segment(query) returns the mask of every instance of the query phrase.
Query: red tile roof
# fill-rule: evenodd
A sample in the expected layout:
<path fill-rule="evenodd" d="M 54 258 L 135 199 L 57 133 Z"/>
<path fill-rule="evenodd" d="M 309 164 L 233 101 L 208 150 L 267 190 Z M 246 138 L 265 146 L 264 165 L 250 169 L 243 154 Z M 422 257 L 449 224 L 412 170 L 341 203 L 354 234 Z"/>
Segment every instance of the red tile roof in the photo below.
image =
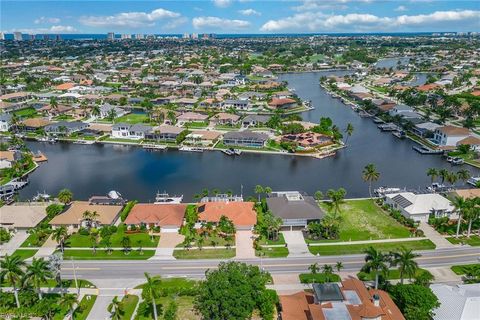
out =
<path fill-rule="evenodd" d="M 256 224 L 256 212 L 254 208 L 254 202 L 209 202 L 207 203 L 202 203 L 198 204 L 199 220 L 201 221 L 214 222 L 218 222 L 223 214 L 232 221 L 235 226 L 252 226 Z"/>
<path fill-rule="evenodd" d="M 162 227 L 167 226 L 174 226 L 179 227 L 182 225 L 187 205 L 185 204 L 136 204 L 132 209 L 124 223 L 128 225 L 132 224 L 137 225 L 142 223 L 158 225 Z"/>

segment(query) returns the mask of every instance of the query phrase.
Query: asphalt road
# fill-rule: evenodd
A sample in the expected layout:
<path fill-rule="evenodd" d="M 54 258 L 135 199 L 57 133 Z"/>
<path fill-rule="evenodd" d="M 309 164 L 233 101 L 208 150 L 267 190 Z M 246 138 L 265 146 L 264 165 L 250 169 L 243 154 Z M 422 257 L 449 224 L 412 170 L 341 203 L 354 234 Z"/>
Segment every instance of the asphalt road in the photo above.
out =
<path fill-rule="evenodd" d="M 119 283 L 123 279 L 144 279 L 144 272 L 165 277 L 173 276 L 202 277 L 207 269 L 215 268 L 221 260 L 210 260 L 172 260 L 168 261 L 154 260 L 114 260 L 110 261 L 102 260 L 75 260 L 74 264 L 77 277 L 89 280 L 113 280 L 118 279 Z M 335 264 L 338 260 L 343 263 L 345 271 L 357 271 L 364 265 L 364 254 L 358 255 L 324 256 L 299 258 L 251 259 L 236 259 L 234 260 L 260 266 L 273 274 L 299 273 L 307 271 L 310 265 L 317 262 L 321 265 L 326 264 Z M 416 259 L 420 267 L 427 267 L 449 266 L 461 264 L 478 263 L 480 258 L 480 247 L 459 247 L 455 248 L 419 252 L 422 256 Z M 62 267 L 62 277 L 73 278 L 73 269 L 71 261 L 64 261 Z"/>

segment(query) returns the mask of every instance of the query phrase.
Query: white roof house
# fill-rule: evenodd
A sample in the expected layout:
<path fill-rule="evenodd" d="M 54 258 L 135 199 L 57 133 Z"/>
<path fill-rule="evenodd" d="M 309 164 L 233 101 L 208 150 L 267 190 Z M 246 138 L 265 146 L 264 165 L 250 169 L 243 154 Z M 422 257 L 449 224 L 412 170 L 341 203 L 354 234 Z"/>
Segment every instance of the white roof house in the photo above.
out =
<path fill-rule="evenodd" d="M 414 219 L 416 221 L 428 221 L 429 214 L 433 214 L 437 217 L 442 217 L 447 216 L 451 218 L 455 218 L 454 207 L 448 199 L 438 194 L 415 194 L 411 192 L 401 192 L 403 193 L 386 194 L 386 203 L 401 212 L 405 217 Z"/>
<path fill-rule="evenodd" d="M 430 287 L 441 303 L 440 307 L 434 310 L 435 315 L 433 317 L 434 320 L 449 320 L 453 319 L 460 320 L 478 320 L 480 313 L 480 284 L 472 284 L 452 286 L 444 284 L 432 284 Z"/>

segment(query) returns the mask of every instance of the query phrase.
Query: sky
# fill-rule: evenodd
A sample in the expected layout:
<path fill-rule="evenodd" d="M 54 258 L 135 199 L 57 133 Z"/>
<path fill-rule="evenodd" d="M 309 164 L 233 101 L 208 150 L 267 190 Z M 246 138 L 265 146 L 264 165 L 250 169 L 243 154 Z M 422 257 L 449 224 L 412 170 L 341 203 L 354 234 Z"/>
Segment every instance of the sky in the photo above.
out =
<path fill-rule="evenodd" d="M 91 0 L 75 1 L 28 1 L 18 0 L 12 1 L 0 0 L 0 30 L 7 33 L 18 31 L 33 34 L 47 33 L 56 34 L 68 33 L 99 34 L 110 32 L 134 34 L 138 33 L 153 34 L 208 33 L 226 34 L 281 33 L 394 32 L 480 31 L 480 1 L 440 0 L 379 0 L 265 0 L 261 1 L 251 0 L 139 1 L 95 1 Z"/>

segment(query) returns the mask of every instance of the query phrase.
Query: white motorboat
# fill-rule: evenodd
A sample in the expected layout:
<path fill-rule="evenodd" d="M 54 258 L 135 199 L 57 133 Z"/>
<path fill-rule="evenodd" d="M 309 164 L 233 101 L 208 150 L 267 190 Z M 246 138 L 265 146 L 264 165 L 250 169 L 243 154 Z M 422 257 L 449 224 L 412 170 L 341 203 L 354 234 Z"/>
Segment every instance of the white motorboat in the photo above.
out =
<path fill-rule="evenodd" d="M 223 153 L 227 155 L 232 156 L 234 155 L 234 151 L 230 149 L 226 149 L 222 150 Z"/>
<path fill-rule="evenodd" d="M 466 181 L 468 182 L 467 183 L 475 187 L 477 187 L 480 182 L 480 176 L 476 177 L 472 177 Z"/>
<path fill-rule="evenodd" d="M 177 204 L 181 203 L 183 199 L 183 195 L 177 196 L 176 195 L 172 196 L 171 196 L 167 193 L 166 192 L 162 193 L 157 192 L 154 204 Z"/>
<path fill-rule="evenodd" d="M 37 192 L 37 195 L 32 198 L 33 201 L 38 202 L 45 202 L 50 200 L 51 199 L 51 195 L 48 194 L 44 191 L 43 193 Z"/>
<path fill-rule="evenodd" d="M 402 190 L 401 188 L 393 187 L 380 187 L 376 189 L 375 188 L 374 193 L 378 196 L 383 196 L 387 194 L 397 193 L 401 191 Z"/>
<path fill-rule="evenodd" d="M 234 154 L 237 155 L 241 155 L 242 153 L 243 152 L 239 149 L 233 149 Z"/>
<path fill-rule="evenodd" d="M 204 150 L 203 148 L 195 147 L 185 146 L 183 146 L 178 149 L 181 151 L 198 152 L 203 152 Z"/>

